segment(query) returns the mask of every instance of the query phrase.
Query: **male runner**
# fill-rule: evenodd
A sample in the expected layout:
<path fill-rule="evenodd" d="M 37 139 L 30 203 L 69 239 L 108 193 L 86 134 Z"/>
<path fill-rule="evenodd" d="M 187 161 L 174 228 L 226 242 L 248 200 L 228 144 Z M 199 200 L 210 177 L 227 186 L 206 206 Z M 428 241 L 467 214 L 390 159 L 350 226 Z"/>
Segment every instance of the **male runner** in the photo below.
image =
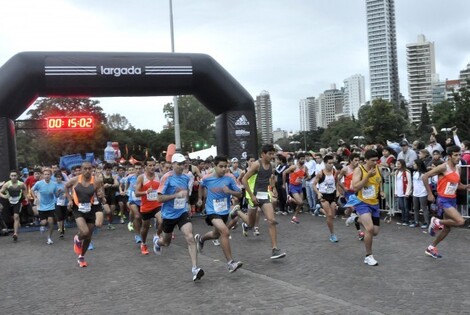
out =
<path fill-rule="evenodd" d="M 302 181 L 308 177 L 308 170 L 305 165 L 305 154 L 300 152 L 297 156 L 297 164 L 291 166 L 286 170 L 282 174 L 282 180 L 283 182 L 282 189 L 286 189 L 286 179 L 289 174 L 289 192 L 292 196 L 296 205 L 294 215 L 291 220 L 292 223 L 299 224 L 298 216 L 303 206 L 304 195 L 302 189 Z"/>
<path fill-rule="evenodd" d="M 22 200 L 26 193 L 26 188 L 25 184 L 18 180 L 19 173 L 15 170 L 10 170 L 10 180 L 3 184 L 0 190 L 0 197 L 6 199 L 8 202 L 4 202 L 5 206 L 3 211 L 7 211 L 8 213 L 13 215 L 14 223 L 14 229 L 13 240 L 16 242 L 18 239 L 18 232 L 20 224 L 20 215 L 22 208 Z"/>
<path fill-rule="evenodd" d="M 35 197 L 35 202 L 38 206 L 39 217 L 41 226 L 40 229 L 41 233 L 45 233 L 45 228 L 46 222 L 48 225 L 48 230 L 47 245 L 53 245 L 52 237 L 52 233 L 54 228 L 54 222 L 56 202 L 57 194 L 60 193 L 57 189 L 57 184 L 51 180 L 51 169 L 47 168 L 42 171 L 43 179 L 35 183 L 31 190 L 32 190 L 33 194 Z"/>

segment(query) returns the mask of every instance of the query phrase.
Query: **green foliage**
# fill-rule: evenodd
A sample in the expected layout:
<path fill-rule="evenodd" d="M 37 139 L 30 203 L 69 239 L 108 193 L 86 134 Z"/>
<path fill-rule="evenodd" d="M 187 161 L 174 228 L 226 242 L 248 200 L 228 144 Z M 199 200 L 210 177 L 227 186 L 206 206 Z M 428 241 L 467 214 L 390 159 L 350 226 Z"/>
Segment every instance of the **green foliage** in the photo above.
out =
<path fill-rule="evenodd" d="M 432 118 L 433 124 L 438 131 L 442 128 L 448 128 L 452 127 L 455 123 L 455 105 L 451 102 L 446 100 L 438 104 L 434 105 L 433 109 Z"/>
<path fill-rule="evenodd" d="M 362 133 L 359 122 L 355 121 L 348 117 L 343 117 L 331 123 L 321 136 L 321 144 L 325 147 L 333 146 L 333 147 L 337 146 L 338 139 L 342 139 L 349 143 L 353 143 L 354 136 L 361 136 Z"/>
<path fill-rule="evenodd" d="M 411 126 L 406 118 L 406 110 L 397 108 L 390 102 L 381 99 L 377 99 L 372 102 L 372 105 L 364 105 L 359 111 L 359 122 L 366 140 L 366 143 L 386 143 L 386 140 L 395 140 L 400 138 L 400 134 L 410 134 L 411 130 Z"/>

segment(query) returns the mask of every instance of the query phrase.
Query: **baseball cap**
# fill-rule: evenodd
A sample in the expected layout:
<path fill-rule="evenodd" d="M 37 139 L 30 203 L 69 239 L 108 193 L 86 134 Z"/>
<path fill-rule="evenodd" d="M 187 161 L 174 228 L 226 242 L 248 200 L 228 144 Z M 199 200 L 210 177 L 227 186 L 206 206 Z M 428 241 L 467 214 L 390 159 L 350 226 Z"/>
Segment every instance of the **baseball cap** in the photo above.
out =
<path fill-rule="evenodd" d="M 178 153 L 174 153 L 176 154 L 173 154 L 172 159 L 172 163 L 173 163 L 177 162 L 175 163 L 185 162 L 185 158 L 182 154 Z"/>
<path fill-rule="evenodd" d="M 231 159 L 231 162 L 234 163 L 238 162 L 238 159 L 235 157 Z"/>
<path fill-rule="evenodd" d="M 403 139 L 400 143 L 400 146 L 409 146 L 409 145 L 408 141 L 404 140 Z"/>

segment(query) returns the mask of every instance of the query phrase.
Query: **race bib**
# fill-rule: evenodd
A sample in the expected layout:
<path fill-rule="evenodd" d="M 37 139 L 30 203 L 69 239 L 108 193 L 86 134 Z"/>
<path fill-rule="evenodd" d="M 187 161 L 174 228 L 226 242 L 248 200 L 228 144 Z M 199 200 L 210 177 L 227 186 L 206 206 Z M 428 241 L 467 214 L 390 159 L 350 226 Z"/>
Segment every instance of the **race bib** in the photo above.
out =
<path fill-rule="evenodd" d="M 376 189 L 375 191 L 375 186 L 364 186 L 362 190 L 362 195 L 364 199 L 375 199 L 377 196 Z"/>
<path fill-rule="evenodd" d="M 153 190 L 149 193 L 147 193 L 147 200 L 150 201 L 157 201 L 158 195 L 157 191 L 155 190 Z"/>
<path fill-rule="evenodd" d="M 17 204 L 19 202 L 20 198 L 20 196 L 12 197 L 10 195 L 9 199 L 9 203 L 12 204 Z"/>
<path fill-rule="evenodd" d="M 458 184 L 448 182 L 450 183 L 447 183 L 444 194 L 449 195 L 454 195 L 456 193 L 458 186 Z"/>
<path fill-rule="evenodd" d="M 325 193 L 330 194 L 334 193 L 336 189 L 335 188 L 335 183 L 333 182 L 328 182 L 326 183 L 325 184 Z"/>
<path fill-rule="evenodd" d="M 269 199 L 269 195 L 268 192 L 257 192 L 256 197 L 256 199 L 263 200 L 267 200 Z"/>
<path fill-rule="evenodd" d="M 225 199 L 213 200 L 213 207 L 215 212 L 218 213 L 228 210 L 227 199 L 223 198 Z"/>
<path fill-rule="evenodd" d="M 186 205 L 186 198 L 175 198 L 174 201 L 174 207 L 172 208 L 177 209 L 184 209 Z"/>
<path fill-rule="evenodd" d="M 78 211 L 82 212 L 83 213 L 87 213 L 91 211 L 91 203 L 79 203 L 78 207 Z"/>

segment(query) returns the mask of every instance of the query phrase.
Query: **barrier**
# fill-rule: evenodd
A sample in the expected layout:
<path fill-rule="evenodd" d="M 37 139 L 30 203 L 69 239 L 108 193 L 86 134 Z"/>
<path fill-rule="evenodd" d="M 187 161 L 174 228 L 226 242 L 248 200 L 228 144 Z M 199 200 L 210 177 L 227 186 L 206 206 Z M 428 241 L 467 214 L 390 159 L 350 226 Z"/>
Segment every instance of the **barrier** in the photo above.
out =
<path fill-rule="evenodd" d="M 382 187 L 385 197 L 385 202 L 381 202 L 381 211 L 385 213 L 384 222 L 389 223 L 396 214 L 401 214 L 402 210 L 399 207 L 395 193 L 395 173 L 389 168 L 383 168 L 381 169 L 383 180 Z M 470 191 L 458 190 L 457 193 L 457 209 L 462 216 L 466 219 L 470 218 L 470 213 L 469 209 L 470 201 Z M 470 165 L 461 165 L 461 183 L 465 185 L 469 182 L 470 174 Z M 428 204 L 430 213 L 434 212 L 438 210 L 436 203 Z M 409 215 L 414 214 L 414 210 L 411 203 Z M 431 185 L 437 185 L 437 183 L 432 183 Z M 422 209 L 420 209 L 420 214 L 422 213 Z"/>

